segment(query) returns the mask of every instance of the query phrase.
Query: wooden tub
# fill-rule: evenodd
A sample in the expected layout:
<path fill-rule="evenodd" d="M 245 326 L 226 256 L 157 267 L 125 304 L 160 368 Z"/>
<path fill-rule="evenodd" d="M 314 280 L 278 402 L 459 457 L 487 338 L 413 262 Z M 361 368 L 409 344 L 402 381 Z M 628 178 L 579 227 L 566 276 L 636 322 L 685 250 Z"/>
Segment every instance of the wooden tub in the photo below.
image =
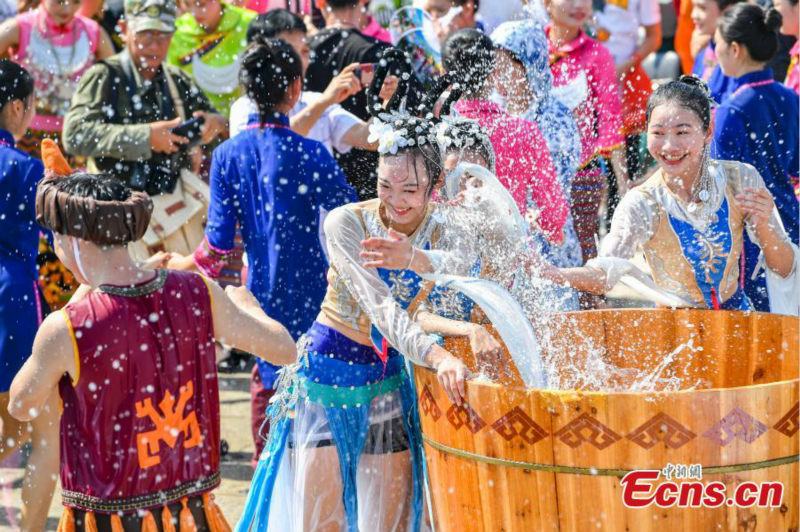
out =
<path fill-rule="evenodd" d="M 444 532 L 612 531 L 616 532 L 783 531 L 798 530 L 798 319 L 759 313 L 690 310 L 628 309 L 563 314 L 551 326 L 554 340 L 550 350 L 569 349 L 574 355 L 569 365 L 580 366 L 589 345 L 601 346 L 603 359 L 620 367 L 651 369 L 679 346 L 690 341 L 694 349 L 679 351 L 665 370 L 696 389 L 642 393 L 618 392 L 544 391 L 525 389 L 513 375 L 504 385 L 471 381 L 467 388 L 469 406 L 459 407 L 450 403 L 431 370 L 414 369 L 432 498 L 435 531 Z M 779 507 L 741 507 L 724 504 L 718 508 L 629 508 L 623 505 L 621 479 L 629 470 L 660 470 L 669 464 L 699 464 L 703 466 L 702 482 L 721 481 L 726 485 L 725 498 L 731 497 L 741 481 L 783 482 L 784 494 Z M 447 347 L 475 365 L 466 341 L 447 341 Z"/>

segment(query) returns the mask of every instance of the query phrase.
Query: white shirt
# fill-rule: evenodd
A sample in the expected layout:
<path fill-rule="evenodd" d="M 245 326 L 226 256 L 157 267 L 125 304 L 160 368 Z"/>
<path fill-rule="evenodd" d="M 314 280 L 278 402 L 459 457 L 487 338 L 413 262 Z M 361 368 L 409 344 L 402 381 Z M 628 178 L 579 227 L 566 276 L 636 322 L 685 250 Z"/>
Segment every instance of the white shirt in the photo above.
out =
<path fill-rule="evenodd" d="M 347 153 L 352 147 L 343 141 L 344 135 L 355 125 L 361 123 L 360 119 L 337 104 L 333 104 L 325 110 L 306 136 L 311 139 L 323 143 L 332 155 L 334 149 L 340 153 Z M 246 128 L 249 116 L 258 113 L 258 109 L 255 103 L 245 95 L 235 101 L 231 108 L 229 124 L 231 138 Z M 304 91 L 291 111 L 290 116 L 295 115 L 321 98 L 322 94 L 317 92 Z"/>
<path fill-rule="evenodd" d="M 661 20 L 659 0 L 606 0 L 604 11 L 596 11 L 595 16 L 599 27 L 608 31 L 610 35 L 608 41 L 603 43 L 612 55 L 616 64 L 620 64 L 628 60 L 636 50 L 639 36 L 638 31 L 640 26 L 648 26 L 659 24 Z"/>

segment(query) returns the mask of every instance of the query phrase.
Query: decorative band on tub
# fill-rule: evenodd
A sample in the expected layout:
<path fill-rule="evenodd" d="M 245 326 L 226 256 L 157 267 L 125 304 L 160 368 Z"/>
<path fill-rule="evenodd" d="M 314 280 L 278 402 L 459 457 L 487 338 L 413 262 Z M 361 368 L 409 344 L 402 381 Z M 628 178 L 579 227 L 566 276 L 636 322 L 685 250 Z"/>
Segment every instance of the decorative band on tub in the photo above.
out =
<path fill-rule="evenodd" d="M 461 458 L 485 463 L 493 465 L 558 473 L 597 476 L 608 476 L 623 477 L 628 473 L 638 469 L 608 469 L 555 465 L 529 462 L 490 457 L 455 448 L 435 441 L 423 434 L 423 441 L 435 449 Z M 703 466 L 703 474 L 721 474 L 769 468 L 796 462 L 800 459 L 800 455 L 796 454 L 790 456 L 755 462 L 722 466 Z"/>

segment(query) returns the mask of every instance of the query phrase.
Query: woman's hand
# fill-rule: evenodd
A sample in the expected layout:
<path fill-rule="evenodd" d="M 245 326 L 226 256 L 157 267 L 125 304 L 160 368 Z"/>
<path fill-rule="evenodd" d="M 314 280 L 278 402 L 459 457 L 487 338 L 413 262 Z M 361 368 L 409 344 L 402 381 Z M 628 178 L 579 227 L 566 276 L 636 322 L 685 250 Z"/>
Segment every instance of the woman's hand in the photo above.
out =
<path fill-rule="evenodd" d="M 504 356 L 503 345 L 482 325 L 476 323 L 471 325 L 468 336 L 471 348 L 480 367 L 485 368 L 488 374 L 497 376 L 499 375 L 506 376 L 510 374 L 506 359 Z"/>
<path fill-rule="evenodd" d="M 165 267 L 172 270 L 181 270 L 190 271 L 196 268 L 193 254 L 186 255 L 186 256 L 174 253 L 172 253 Z"/>
<path fill-rule="evenodd" d="M 437 377 L 445 392 L 449 399 L 454 403 L 460 405 L 466 402 L 465 382 L 468 372 L 466 367 L 463 362 L 435 343 L 431 348 L 426 358 L 427 362 L 437 371 Z"/>
<path fill-rule="evenodd" d="M 360 252 L 359 256 L 367 261 L 363 266 L 368 267 L 391 269 L 408 269 L 411 264 L 412 254 L 415 254 L 411 241 L 406 235 L 390 228 L 388 231 L 388 238 L 371 237 L 361 241 L 364 251 Z"/>
<path fill-rule="evenodd" d="M 758 232 L 766 230 L 772 231 L 769 221 L 774 208 L 774 201 L 768 190 L 763 188 L 754 188 L 746 187 L 742 194 L 738 194 L 735 198 L 735 202 L 738 208 L 749 216 L 749 220 Z"/>

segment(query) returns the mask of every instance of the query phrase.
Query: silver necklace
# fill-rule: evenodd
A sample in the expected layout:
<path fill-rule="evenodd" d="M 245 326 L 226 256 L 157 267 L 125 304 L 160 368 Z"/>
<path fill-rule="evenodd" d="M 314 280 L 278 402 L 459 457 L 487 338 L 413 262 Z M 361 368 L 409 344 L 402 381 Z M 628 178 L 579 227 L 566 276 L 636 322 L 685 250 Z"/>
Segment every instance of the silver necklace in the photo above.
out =
<path fill-rule="evenodd" d="M 707 211 L 710 198 L 711 180 L 709 169 L 709 150 L 707 144 L 703 149 L 701 161 L 700 175 L 689 202 L 687 206 L 687 211 L 692 214 L 696 212 L 699 206 Z"/>

